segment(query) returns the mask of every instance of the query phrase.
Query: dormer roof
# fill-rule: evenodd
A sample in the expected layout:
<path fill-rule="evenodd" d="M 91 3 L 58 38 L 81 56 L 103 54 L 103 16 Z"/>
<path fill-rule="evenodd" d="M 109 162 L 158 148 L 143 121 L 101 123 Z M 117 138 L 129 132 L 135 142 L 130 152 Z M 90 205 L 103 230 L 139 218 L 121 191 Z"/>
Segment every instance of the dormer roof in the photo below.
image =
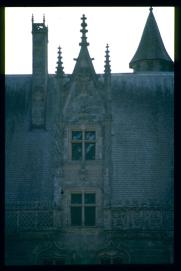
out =
<path fill-rule="evenodd" d="M 81 23 L 82 29 L 79 31 L 82 32 L 81 42 L 79 44 L 81 47 L 78 58 L 73 60 L 76 60 L 76 64 L 74 68 L 73 74 L 73 78 L 74 78 L 79 75 L 84 76 L 90 76 L 90 74 L 92 78 L 95 78 L 96 75 L 93 64 L 92 63 L 93 58 L 90 57 L 89 52 L 87 47 L 89 44 L 87 41 L 86 33 L 89 31 L 86 28 L 87 25 L 85 21 L 86 19 L 85 15 L 83 15 L 81 19 L 82 19 L 82 25 Z"/>

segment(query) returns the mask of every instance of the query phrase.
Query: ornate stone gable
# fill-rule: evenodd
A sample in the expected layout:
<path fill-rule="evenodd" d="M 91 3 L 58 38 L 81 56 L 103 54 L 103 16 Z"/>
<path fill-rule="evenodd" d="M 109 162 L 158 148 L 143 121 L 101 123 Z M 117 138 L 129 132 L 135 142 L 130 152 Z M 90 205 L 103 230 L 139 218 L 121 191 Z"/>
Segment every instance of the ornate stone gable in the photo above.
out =
<path fill-rule="evenodd" d="M 69 95 L 68 95 L 64 105 L 63 112 L 64 120 L 69 121 L 74 121 L 72 122 L 88 119 L 91 121 L 100 121 L 104 119 L 105 113 L 105 106 L 104 101 L 101 96 L 101 89 L 95 87 L 93 80 L 91 80 L 89 73 L 84 72 L 86 73 L 79 74 L 75 80 L 76 81 L 72 83 L 69 91 Z"/>
<path fill-rule="evenodd" d="M 106 95 L 103 95 L 103 85 L 98 81 L 98 77 L 95 72 L 94 67 L 92 62 L 93 58 L 90 57 L 89 52 L 87 47 L 89 44 L 87 41 L 86 33 L 88 32 L 87 28 L 86 18 L 84 14 L 81 19 L 82 19 L 81 30 L 82 34 L 81 41 L 79 44 L 81 46 L 78 58 L 74 59 L 76 63 L 68 85 L 70 85 L 66 87 L 66 92 L 67 92 L 63 109 L 63 113 L 64 121 L 72 122 L 74 123 L 80 121 L 97 122 L 103 121 L 106 109 Z"/>

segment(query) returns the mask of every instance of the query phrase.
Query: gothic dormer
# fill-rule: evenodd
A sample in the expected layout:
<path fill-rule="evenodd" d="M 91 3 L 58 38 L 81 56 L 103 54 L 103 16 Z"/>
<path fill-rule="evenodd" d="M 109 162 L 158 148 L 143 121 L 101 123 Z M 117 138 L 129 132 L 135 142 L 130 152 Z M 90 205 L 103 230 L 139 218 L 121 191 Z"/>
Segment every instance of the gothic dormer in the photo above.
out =
<path fill-rule="evenodd" d="M 151 6 L 149 15 L 147 19 L 141 39 L 137 50 L 134 56 L 128 66 L 134 70 L 134 72 L 145 71 L 172 71 L 173 69 L 173 62 L 166 50 L 161 37 L 153 12 L 153 8 Z"/>
<path fill-rule="evenodd" d="M 97 121 L 103 118 L 104 112 L 105 110 L 101 93 L 100 85 L 97 79 L 97 76 L 94 69 L 92 62 L 93 59 L 90 57 L 88 49 L 89 43 L 87 42 L 87 38 L 86 33 L 89 31 L 85 28 L 87 27 L 86 18 L 84 14 L 81 19 L 82 20 L 80 33 L 82 33 L 81 41 L 79 44 L 81 48 L 72 74 L 70 82 L 66 86 L 64 111 L 63 109 L 64 118 L 69 121 L 82 121 L 85 119 L 92 121 Z"/>

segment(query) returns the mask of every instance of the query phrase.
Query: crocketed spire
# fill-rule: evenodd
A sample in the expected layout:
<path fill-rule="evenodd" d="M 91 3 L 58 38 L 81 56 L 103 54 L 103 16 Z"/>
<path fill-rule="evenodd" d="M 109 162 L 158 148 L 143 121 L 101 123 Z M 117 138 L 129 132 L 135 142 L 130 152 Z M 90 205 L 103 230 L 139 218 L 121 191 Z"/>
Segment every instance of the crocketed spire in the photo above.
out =
<path fill-rule="evenodd" d="M 80 47 L 80 51 L 78 56 L 79 57 L 73 60 L 76 60 L 76 63 L 73 71 L 72 78 L 79 78 L 80 81 L 80 78 L 93 78 L 93 80 L 97 80 L 96 77 L 97 79 L 95 72 L 92 61 L 94 59 L 92 58 L 91 58 L 88 51 L 88 47 L 86 47 L 90 44 L 87 41 L 86 33 L 88 32 L 86 29 L 87 24 L 85 23 L 86 18 L 84 14 L 81 19 L 82 19 L 82 24 L 81 22 L 82 29 L 79 31 L 82 32 L 82 38 L 81 36 L 82 41 L 78 44 L 82 47 Z"/>
<path fill-rule="evenodd" d="M 58 58 L 56 70 L 56 76 L 59 77 L 63 77 L 64 73 L 63 68 L 63 64 L 62 66 L 63 62 L 61 61 L 62 59 L 61 53 L 62 55 L 61 51 L 61 47 L 59 45 L 58 50 Z"/>
<path fill-rule="evenodd" d="M 87 25 L 88 24 L 84 21 L 87 19 L 83 13 L 82 19 L 81 17 L 82 23 L 81 22 L 82 29 L 79 31 L 82 32 L 82 38 L 81 36 L 82 41 L 78 44 L 81 46 L 88 46 L 89 44 L 87 41 L 86 33 L 89 31 L 86 29 Z"/>
<path fill-rule="evenodd" d="M 109 53 L 111 51 L 107 50 L 109 49 L 109 45 L 107 43 L 106 48 L 105 54 L 106 52 L 105 59 L 105 63 L 104 68 L 105 66 L 104 72 L 105 76 L 110 75 L 111 71 L 110 61 L 109 58 L 110 58 Z"/>

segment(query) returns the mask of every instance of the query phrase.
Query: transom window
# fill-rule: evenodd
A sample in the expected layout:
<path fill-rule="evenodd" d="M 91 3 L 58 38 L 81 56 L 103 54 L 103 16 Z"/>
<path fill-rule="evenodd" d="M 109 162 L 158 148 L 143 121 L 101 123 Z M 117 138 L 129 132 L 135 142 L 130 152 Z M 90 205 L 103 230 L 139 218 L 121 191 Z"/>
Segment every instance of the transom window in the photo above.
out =
<path fill-rule="evenodd" d="M 85 192 L 87 193 L 72 193 L 71 196 L 71 205 L 70 209 L 71 215 L 71 225 L 74 226 L 95 226 L 96 220 L 96 195 L 95 193 L 91 193 Z"/>
<path fill-rule="evenodd" d="M 72 144 L 72 160 L 95 160 L 96 146 L 96 132 L 94 131 L 87 131 L 75 130 L 73 131 L 72 132 L 72 136 L 71 140 Z"/>

